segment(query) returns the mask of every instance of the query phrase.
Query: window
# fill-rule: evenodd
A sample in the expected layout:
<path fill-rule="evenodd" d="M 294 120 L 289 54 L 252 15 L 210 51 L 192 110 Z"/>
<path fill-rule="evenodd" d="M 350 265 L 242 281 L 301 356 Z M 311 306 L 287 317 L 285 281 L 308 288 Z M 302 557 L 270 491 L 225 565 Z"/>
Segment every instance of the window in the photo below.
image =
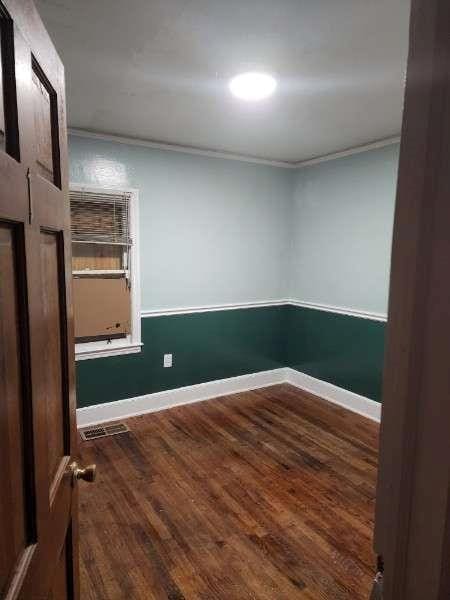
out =
<path fill-rule="evenodd" d="M 110 190 L 72 185 L 70 189 L 70 199 L 72 242 L 72 258 L 76 360 L 119 354 L 139 352 L 141 348 L 140 327 L 138 244 L 138 194 L 136 190 Z"/>

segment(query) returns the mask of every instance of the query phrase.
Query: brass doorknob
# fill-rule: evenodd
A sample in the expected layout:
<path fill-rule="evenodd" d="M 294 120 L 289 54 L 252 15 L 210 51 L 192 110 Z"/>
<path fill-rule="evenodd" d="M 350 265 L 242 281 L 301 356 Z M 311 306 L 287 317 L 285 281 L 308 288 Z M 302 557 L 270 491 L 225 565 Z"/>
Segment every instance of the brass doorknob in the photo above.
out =
<path fill-rule="evenodd" d="M 84 468 L 80 467 L 75 460 L 70 466 L 73 476 L 74 481 L 81 479 L 88 482 L 92 482 L 95 481 L 96 475 L 96 464 L 91 464 Z"/>

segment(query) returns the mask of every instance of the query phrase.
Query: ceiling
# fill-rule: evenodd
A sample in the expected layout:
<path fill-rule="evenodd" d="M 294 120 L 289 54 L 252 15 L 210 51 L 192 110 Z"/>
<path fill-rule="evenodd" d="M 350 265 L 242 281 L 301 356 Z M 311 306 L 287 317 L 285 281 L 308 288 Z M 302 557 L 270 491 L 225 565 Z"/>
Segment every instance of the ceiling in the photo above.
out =
<path fill-rule="evenodd" d="M 280 161 L 298 162 L 397 135 L 400 131 L 407 50 L 410 0 L 36 0 L 36 4 L 66 66 L 69 123 L 71 127 L 147 140 L 221 151 Z M 280 83 L 276 95 L 260 103 L 250 104 L 234 99 L 227 89 L 228 80 L 238 72 L 260 70 L 274 74 Z"/>

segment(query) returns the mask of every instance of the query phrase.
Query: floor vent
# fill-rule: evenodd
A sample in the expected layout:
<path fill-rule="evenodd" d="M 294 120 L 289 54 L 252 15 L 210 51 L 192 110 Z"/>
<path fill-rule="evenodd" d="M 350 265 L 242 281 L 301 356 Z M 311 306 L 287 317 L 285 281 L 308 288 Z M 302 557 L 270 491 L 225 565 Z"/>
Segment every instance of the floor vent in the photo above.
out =
<path fill-rule="evenodd" d="M 123 423 L 114 423 L 109 425 L 101 425 L 84 428 L 79 430 L 82 440 L 86 441 L 103 437 L 115 435 L 130 431 L 127 425 Z"/>

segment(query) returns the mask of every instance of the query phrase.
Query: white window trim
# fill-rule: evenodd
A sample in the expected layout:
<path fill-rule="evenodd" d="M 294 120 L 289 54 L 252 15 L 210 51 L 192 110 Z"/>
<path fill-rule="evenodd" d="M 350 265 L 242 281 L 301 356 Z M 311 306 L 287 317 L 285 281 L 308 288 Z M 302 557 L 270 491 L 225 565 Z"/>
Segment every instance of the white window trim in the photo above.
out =
<path fill-rule="evenodd" d="M 118 339 L 107 341 L 88 342 L 80 344 L 75 344 L 75 361 L 104 357 L 109 357 L 119 355 L 139 353 L 143 345 L 141 341 L 141 323 L 140 304 L 141 300 L 140 287 L 140 262 L 139 239 L 139 190 L 134 188 L 114 187 L 107 187 L 99 185 L 85 185 L 73 183 L 69 185 L 69 190 L 92 192 L 117 193 L 118 191 L 130 194 L 129 215 L 130 236 L 133 242 L 132 249 L 131 280 L 131 334 L 125 339 Z"/>

